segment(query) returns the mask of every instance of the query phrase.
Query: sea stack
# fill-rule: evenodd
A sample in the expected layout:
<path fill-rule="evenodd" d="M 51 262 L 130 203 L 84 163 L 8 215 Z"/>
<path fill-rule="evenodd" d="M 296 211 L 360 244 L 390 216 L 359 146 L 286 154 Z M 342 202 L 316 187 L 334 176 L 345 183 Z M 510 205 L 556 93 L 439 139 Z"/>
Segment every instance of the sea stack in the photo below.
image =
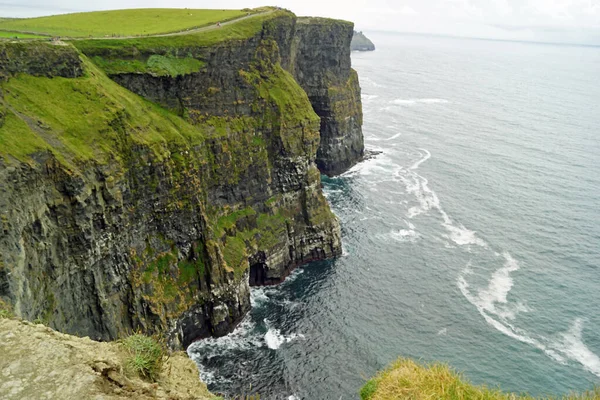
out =
<path fill-rule="evenodd" d="M 354 31 L 354 32 L 351 44 L 351 51 L 375 51 L 375 46 L 371 40 L 369 39 L 361 32 Z"/>

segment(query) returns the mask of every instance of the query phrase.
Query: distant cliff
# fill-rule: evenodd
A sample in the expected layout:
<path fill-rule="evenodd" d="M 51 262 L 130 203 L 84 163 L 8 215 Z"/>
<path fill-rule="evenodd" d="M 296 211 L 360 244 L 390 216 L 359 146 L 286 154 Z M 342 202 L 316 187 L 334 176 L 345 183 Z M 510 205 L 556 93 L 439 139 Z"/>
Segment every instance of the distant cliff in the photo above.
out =
<path fill-rule="evenodd" d="M 341 173 L 361 159 L 363 153 L 362 118 L 358 80 L 350 65 L 351 23 L 329 20 L 306 20 L 279 9 L 207 33 L 148 38 L 75 40 L 70 44 L 34 42 L 0 44 L 0 298 L 13 306 L 16 315 L 30 320 L 39 319 L 58 330 L 108 341 L 133 330 L 164 334 L 171 348 L 185 347 L 197 338 L 228 333 L 250 309 L 249 286 L 279 283 L 299 264 L 341 255 L 341 229 L 322 192 L 319 168 L 326 174 Z"/>
<path fill-rule="evenodd" d="M 369 39 L 361 32 L 354 31 L 351 43 L 351 51 L 375 51 L 375 46 L 371 40 Z"/>

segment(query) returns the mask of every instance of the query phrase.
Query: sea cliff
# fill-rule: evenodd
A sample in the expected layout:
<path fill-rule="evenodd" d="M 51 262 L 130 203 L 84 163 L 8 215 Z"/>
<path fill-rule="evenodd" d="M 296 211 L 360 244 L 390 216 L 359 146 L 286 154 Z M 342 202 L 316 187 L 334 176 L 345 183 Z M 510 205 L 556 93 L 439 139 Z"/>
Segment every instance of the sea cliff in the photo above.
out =
<path fill-rule="evenodd" d="M 0 298 L 11 305 L 18 317 L 40 320 L 59 331 L 109 341 L 132 331 L 165 335 L 170 348 L 184 348 L 197 338 L 228 333 L 250 309 L 249 286 L 279 283 L 296 265 L 341 255 L 340 227 L 322 193 L 318 165 L 325 174 L 338 174 L 359 161 L 363 154 L 362 115 L 357 75 L 350 67 L 351 23 L 329 20 L 299 19 L 288 11 L 273 10 L 213 32 L 141 38 L 74 40 L 68 43 L 1 43 L 0 53 Z"/>

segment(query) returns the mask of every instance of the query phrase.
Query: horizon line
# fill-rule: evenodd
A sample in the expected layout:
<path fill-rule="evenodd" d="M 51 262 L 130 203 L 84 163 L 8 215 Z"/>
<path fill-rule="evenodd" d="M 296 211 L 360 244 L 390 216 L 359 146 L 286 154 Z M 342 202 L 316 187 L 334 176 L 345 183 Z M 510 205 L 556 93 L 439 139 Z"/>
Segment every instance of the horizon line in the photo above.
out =
<path fill-rule="evenodd" d="M 415 32 L 407 31 L 400 31 L 377 29 L 378 30 L 362 30 L 362 32 L 385 33 L 418 36 L 430 36 L 455 39 L 489 41 L 508 42 L 519 43 L 563 46 L 586 47 L 600 47 L 600 43 L 585 43 L 563 42 L 531 40 L 519 39 L 508 39 L 474 36 L 467 36 L 450 34 L 438 33 Z"/>

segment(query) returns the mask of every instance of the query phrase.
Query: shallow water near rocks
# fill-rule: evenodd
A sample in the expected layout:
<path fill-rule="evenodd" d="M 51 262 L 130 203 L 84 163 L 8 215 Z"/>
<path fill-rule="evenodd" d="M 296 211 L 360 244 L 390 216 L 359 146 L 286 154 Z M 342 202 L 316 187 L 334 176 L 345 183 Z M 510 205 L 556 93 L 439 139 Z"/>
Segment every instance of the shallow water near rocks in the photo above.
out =
<path fill-rule="evenodd" d="M 188 352 L 199 365 L 211 390 L 228 394 L 260 394 L 262 399 L 356 399 L 365 380 L 399 356 L 447 361 L 474 382 L 537 395 L 588 389 L 600 382 L 600 92 L 597 82 L 600 48 L 381 34 L 372 34 L 377 52 L 353 54 L 353 64 L 359 73 L 363 93 L 365 146 L 383 152 L 338 178 L 323 178 L 326 194 L 343 226 L 344 256 L 334 261 L 315 263 L 296 270 L 283 285 L 252 290 L 253 310 L 232 335 L 193 344 Z"/>

